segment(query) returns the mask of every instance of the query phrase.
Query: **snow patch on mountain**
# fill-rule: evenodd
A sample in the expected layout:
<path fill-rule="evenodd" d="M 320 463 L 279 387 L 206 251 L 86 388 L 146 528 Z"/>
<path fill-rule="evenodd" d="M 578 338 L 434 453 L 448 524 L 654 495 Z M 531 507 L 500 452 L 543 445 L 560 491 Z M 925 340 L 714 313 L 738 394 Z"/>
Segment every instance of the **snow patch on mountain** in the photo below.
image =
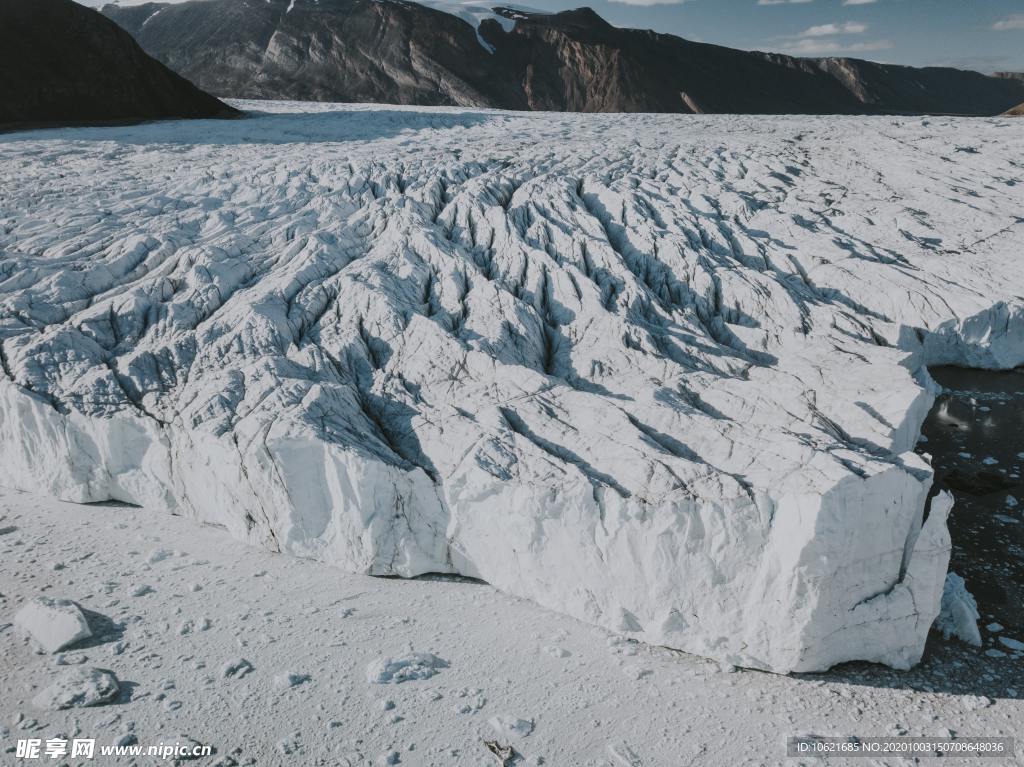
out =
<path fill-rule="evenodd" d="M 416 3 L 460 18 L 475 29 L 478 41 L 484 49 L 493 54 L 496 50 L 494 45 L 483 37 L 480 31 L 480 26 L 485 19 L 497 22 L 507 34 L 514 29 L 517 15 L 521 18 L 523 14 L 545 14 L 549 12 L 520 6 L 492 5 L 471 0 L 410 0 Z M 380 2 L 404 2 L 407 0 L 376 0 Z"/>
<path fill-rule="evenodd" d="M 231 123 L 170 124 L 12 134 L 0 142 L 0 452 L 5 484 L 81 502 L 117 499 L 219 525 L 246 542 L 372 574 L 460 573 L 637 639 L 698 653 L 732 665 L 802 672 L 857 658 L 905 668 L 917 662 L 940 603 L 949 555 L 948 495 L 934 497 L 924 518 L 932 471 L 912 450 L 936 390 L 923 366 L 935 360 L 1004 368 L 1024 361 L 1018 226 L 1024 137 L 999 120 L 519 114 L 476 110 L 249 104 L 269 112 Z M 968 125 L 976 152 L 956 152 Z"/>

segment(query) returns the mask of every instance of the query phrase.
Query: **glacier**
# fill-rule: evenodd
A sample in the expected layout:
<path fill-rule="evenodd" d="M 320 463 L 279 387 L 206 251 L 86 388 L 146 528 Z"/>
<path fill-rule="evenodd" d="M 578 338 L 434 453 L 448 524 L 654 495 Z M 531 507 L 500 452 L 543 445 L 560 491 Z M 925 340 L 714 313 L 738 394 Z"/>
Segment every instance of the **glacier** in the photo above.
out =
<path fill-rule="evenodd" d="M 917 662 L 940 605 L 949 556 L 949 495 L 929 496 L 933 471 L 913 449 L 935 394 L 929 363 L 1006 369 L 1024 363 L 1024 280 L 1020 266 L 1024 226 L 1024 136 L 1009 119 L 591 115 L 235 101 L 253 114 L 242 120 L 41 131 L 0 136 L 0 484 L 76 502 L 121 501 L 219 526 L 248 543 L 374 575 L 460 574 L 633 638 L 743 666 L 781 672 L 822 670 L 846 660 L 877 661 L 903 670 Z"/>

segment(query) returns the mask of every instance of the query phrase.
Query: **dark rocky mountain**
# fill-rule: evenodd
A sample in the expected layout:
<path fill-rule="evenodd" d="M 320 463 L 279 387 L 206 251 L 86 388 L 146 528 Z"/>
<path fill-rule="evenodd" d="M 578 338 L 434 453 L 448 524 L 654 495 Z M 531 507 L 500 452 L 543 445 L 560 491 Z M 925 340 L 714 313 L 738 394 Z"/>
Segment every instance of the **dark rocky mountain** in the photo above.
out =
<path fill-rule="evenodd" d="M 167 118 L 229 116 L 237 112 L 203 91 L 146 54 L 127 32 L 101 14 L 69 0 L 0 0 L 0 127 L 57 124 L 103 123 Z"/>
<path fill-rule="evenodd" d="M 588 8 L 554 14 L 528 13 L 499 7 L 476 28 L 455 15 L 401 0 L 196 0 L 180 4 L 149 4 L 131 7 L 105 6 L 104 12 L 136 37 L 145 50 L 202 87 L 218 95 L 251 98 L 478 106 L 531 110 L 780 113 L 944 113 L 996 115 L 1024 99 L 1024 83 L 952 69 L 916 69 L 841 58 L 807 59 L 729 49 L 653 32 L 613 27 Z"/>

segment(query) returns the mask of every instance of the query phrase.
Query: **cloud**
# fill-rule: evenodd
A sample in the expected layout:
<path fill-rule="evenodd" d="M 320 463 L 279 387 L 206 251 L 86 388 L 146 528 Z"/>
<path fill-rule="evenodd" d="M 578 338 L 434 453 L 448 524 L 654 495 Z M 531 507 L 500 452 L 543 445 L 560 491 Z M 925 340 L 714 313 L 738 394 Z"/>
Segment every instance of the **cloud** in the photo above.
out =
<path fill-rule="evenodd" d="M 998 21 L 992 25 L 992 29 L 997 31 L 1020 30 L 1024 30 L 1024 14 L 1011 14 L 1008 18 Z"/>
<path fill-rule="evenodd" d="M 842 5 L 847 6 L 851 6 L 872 4 L 878 1 L 876 0 L 843 0 Z"/>
<path fill-rule="evenodd" d="M 799 35 L 800 38 L 821 37 L 850 34 L 859 34 L 863 33 L 868 29 L 868 25 L 858 22 L 847 22 L 840 24 L 831 23 L 811 27 Z"/>
<path fill-rule="evenodd" d="M 845 42 L 839 38 L 843 36 L 864 34 L 868 29 L 868 24 L 848 21 L 840 23 L 830 23 L 813 26 L 796 35 L 781 39 L 779 48 L 782 52 L 797 56 L 817 56 L 842 53 L 859 53 L 887 49 L 893 47 L 891 42 L 884 40 L 861 42 Z"/>
<path fill-rule="evenodd" d="M 815 1 L 813 0 L 758 0 L 758 5 L 764 6 L 768 6 L 786 4 L 803 4 Z"/>
<path fill-rule="evenodd" d="M 967 56 L 939 57 L 922 63 L 928 66 L 955 67 L 954 68 L 978 71 L 986 74 L 990 74 L 996 71 L 1005 71 L 1019 68 L 1019 64 L 1011 55 L 975 55 Z"/>
<path fill-rule="evenodd" d="M 834 38 L 822 38 L 812 37 L 791 41 L 783 45 L 780 50 L 788 55 L 809 57 L 842 54 L 859 54 L 891 49 L 895 46 L 891 41 L 885 40 L 868 41 L 853 43 L 845 43 Z"/>

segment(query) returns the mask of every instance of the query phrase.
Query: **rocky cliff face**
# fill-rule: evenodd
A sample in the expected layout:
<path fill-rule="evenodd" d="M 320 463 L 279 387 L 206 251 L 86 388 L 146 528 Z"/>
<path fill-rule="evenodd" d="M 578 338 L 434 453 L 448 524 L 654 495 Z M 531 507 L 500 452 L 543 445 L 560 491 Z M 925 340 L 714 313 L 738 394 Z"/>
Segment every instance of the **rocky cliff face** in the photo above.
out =
<path fill-rule="evenodd" d="M 67 0 L 0 0 L 0 126 L 9 125 L 125 121 L 179 117 L 206 117 L 234 115 L 234 110 L 207 94 L 147 55 L 131 37 L 100 13 Z"/>
<path fill-rule="evenodd" d="M 529 13 L 500 7 L 486 10 L 478 23 L 416 3 L 388 0 L 208 0 L 171 5 L 107 6 L 103 11 L 133 35 L 148 52 L 205 88 L 219 95 L 250 98 L 498 107 L 524 110 L 779 113 L 923 113 L 998 114 L 1024 99 L 1024 83 L 949 69 L 913 69 L 847 59 L 806 59 L 729 49 L 651 32 L 613 27 L 588 8 L 554 14 Z"/>

